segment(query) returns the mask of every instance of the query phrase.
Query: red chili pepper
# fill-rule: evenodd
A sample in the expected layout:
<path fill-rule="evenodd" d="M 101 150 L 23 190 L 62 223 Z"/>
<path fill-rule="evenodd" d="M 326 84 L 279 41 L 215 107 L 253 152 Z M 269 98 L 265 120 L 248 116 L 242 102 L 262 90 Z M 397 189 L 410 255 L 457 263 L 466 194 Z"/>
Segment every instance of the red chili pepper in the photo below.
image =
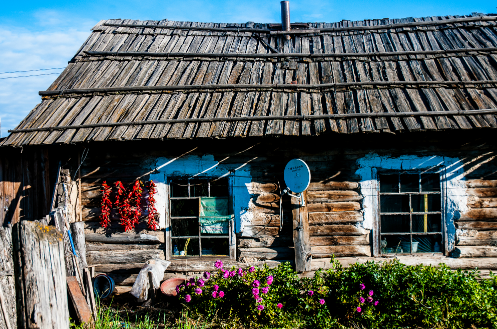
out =
<path fill-rule="evenodd" d="M 155 231 L 158 227 L 158 224 L 156 220 L 158 214 L 157 210 L 155 206 L 156 205 L 156 201 L 154 196 L 156 193 L 156 184 L 151 180 L 148 185 L 148 191 L 149 189 L 148 198 L 148 203 L 147 207 L 148 215 L 147 214 L 148 220 L 147 224 L 149 228 L 150 229 Z"/>
<path fill-rule="evenodd" d="M 100 223 L 102 227 L 107 228 L 110 224 L 111 223 L 110 216 L 110 211 L 112 206 L 112 202 L 110 201 L 111 187 L 104 181 L 102 184 L 102 189 L 101 187 L 102 195 L 101 210 L 100 219 Z"/>

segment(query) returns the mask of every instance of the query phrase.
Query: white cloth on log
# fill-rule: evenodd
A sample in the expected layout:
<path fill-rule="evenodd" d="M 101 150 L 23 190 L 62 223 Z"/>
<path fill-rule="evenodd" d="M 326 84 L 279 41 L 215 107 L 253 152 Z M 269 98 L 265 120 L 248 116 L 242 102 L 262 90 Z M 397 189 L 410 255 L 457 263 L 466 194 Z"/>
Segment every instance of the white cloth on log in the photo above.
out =
<path fill-rule="evenodd" d="M 138 301 L 143 302 L 148 299 L 149 281 L 149 276 L 148 272 L 152 274 L 152 283 L 154 289 L 158 289 L 162 280 L 164 276 L 164 272 L 171 263 L 172 262 L 168 261 L 157 259 L 153 259 L 148 261 L 145 265 L 140 271 L 134 284 L 130 292 L 134 297 L 138 298 Z"/>

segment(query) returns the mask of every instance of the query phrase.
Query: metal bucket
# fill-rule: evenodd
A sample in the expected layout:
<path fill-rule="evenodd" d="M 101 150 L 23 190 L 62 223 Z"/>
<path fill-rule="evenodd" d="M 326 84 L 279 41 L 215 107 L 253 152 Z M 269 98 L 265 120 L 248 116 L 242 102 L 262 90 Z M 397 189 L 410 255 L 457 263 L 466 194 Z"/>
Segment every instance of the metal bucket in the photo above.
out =
<path fill-rule="evenodd" d="M 113 279 L 109 276 L 105 274 L 99 274 L 93 278 L 93 283 L 94 291 L 95 295 L 102 299 L 108 297 L 113 291 L 115 287 L 115 283 Z"/>

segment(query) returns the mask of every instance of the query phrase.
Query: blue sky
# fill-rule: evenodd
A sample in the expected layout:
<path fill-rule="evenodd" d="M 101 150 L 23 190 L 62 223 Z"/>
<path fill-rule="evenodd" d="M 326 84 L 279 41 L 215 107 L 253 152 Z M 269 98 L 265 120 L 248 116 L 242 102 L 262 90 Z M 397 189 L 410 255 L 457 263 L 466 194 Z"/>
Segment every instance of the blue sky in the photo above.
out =
<path fill-rule="evenodd" d="M 131 0 L 111 1 L 77 1 L 12 1 L 3 3 L 0 13 L 0 102 L 1 136 L 7 136 L 7 129 L 13 129 L 41 99 L 37 92 L 46 89 L 62 70 L 90 33 L 90 29 L 100 20 L 113 18 L 149 20 L 158 20 L 166 18 L 170 20 L 211 22 L 280 22 L 280 0 L 231 1 L 221 0 L 216 1 L 194 0 L 172 1 L 141 1 Z M 473 12 L 496 13 L 496 3 L 491 1 L 431 0 L 406 1 L 390 0 L 383 1 L 371 0 L 330 1 L 318 0 L 290 0 L 291 22 L 335 22 L 343 19 L 354 20 L 381 18 L 396 18 L 447 15 L 465 15 Z M 39 70 L 45 69 L 41 71 L 9 73 L 4 72 Z"/>

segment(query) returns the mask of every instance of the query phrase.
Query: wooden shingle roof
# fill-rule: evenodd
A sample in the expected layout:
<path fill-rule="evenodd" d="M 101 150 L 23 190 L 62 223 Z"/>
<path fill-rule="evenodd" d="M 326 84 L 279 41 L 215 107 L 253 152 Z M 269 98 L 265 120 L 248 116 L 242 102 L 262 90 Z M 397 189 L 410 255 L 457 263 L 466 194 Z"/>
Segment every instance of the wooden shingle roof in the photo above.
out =
<path fill-rule="evenodd" d="M 355 22 L 292 24 L 291 39 L 287 40 L 276 24 L 225 24 L 161 21 L 106 20 L 99 23 L 64 71 L 42 95 L 42 101 L 1 144 L 15 146 L 112 140 L 209 138 L 286 135 L 303 136 L 333 133 L 388 132 L 488 128 L 497 128 L 497 15 L 476 15 L 470 16 L 368 20 Z"/>

